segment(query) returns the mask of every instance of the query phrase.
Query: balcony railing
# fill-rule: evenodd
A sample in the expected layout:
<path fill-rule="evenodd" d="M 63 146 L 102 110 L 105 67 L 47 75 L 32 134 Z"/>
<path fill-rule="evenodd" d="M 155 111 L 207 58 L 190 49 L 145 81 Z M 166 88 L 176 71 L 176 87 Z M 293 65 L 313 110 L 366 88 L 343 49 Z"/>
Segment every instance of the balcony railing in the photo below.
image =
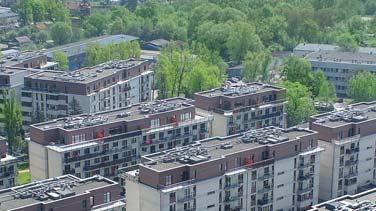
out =
<path fill-rule="evenodd" d="M 350 178 L 358 176 L 358 172 L 351 172 L 353 173 L 348 173 L 348 174 L 343 177 L 345 178 Z"/>
<path fill-rule="evenodd" d="M 193 200 L 196 196 L 196 193 L 191 194 L 187 195 L 186 195 L 183 197 L 179 199 L 178 198 L 178 202 L 185 202 Z"/>
<path fill-rule="evenodd" d="M 346 154 L 352 154 L 358 152 L 359 152 L 359 148 L 357 146 L 356 148 L 346 149 Z"/>
<path fill-rule="evenodd" d="M 358 162 L 358 160 L 348 160 L 345 162 L 345 166 L 347 166 L 356 165 Z"/>
<path fill-rule="evenodd" d="M 238 200 L 240 198 L 237 196 L 229 196 L 224 198 L 224 202 L 230 202 Z"/>
<path fill-rule="evenodd" d="M 272 190 L 273 189 L 273 185 L 267 185 L 269 186 L 264 186 L 260 189 L 257 191 L 260 193 L 264 193 Z"/>
<path fill-rule="evenodd" d="M 265 173 L 257 179 L 262 180 L 268 179 L 274 177 L 274 172 L 267 172 L 269 173 Z"/>
<path fill-rule="evenodd" d="M 280 99 L 278 100 L 270 101 L 257 104 L 247 106 L 243 106 L 231 109 L 214 108 L 213 111 L 217 113 L 224 114 L 226 112 L 231 112 L 231 111 L 235 113 L 238 112 L 242 112 L 250 110 L 250 109 L 259 107 L 263 105 L 272 104 L 279 104 L 287 102 L 285 99 Z"/>
<path fill-rule="evenodd" d="M 303 174 L 298 176 L 298 180 L 301 180 L 299 181 L 309 179 L 314 176 L 314 172 L 308 172 L 310 173 Z"/>
<path fill-rule="evenodd" d="M 241 184 L 242 183 L 228 183 L 230 184 L 226 184 L 224 185 L 224 189 L 230 189 L 239 187 Z"/>
<path fill-rule="evenodd" d="M 303 189 L 298 188 L 297 193 L 298 194 L 303 194 L 311 191 L 313 187 L 312 186 L 308 186 L 310 187 L 302 188 Z"/>
<path fill-rule="evenodd" d="M 273 203 L 273 199 L 271 198 L 262 198 L 264 199 L 260 199 L 257 201 L 259 206 L 262 206 Z"/>

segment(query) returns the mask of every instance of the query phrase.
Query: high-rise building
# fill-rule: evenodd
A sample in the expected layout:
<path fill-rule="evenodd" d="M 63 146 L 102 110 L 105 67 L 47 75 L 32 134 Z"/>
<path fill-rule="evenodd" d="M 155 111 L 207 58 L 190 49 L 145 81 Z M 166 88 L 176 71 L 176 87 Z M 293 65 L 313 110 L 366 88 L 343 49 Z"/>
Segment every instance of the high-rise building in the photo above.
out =
<path fill-rule="evenodd" d="M 71 72 L 53 71 L 46 71 L 40 72 L 26 76 L 24 80 L 24 88 L 22 92 L 22 102 L 24 121 L 25 126 L 37 122 L 41 122 L 61 117 L 83 113 L 92 113 L 126 107 L 133 104 L 152 100 L 153 72 L 149 67 L 149 63 L 145 60 L 139 60 L 131 59 L 124 61 L 109 62 L 92 67 L 85 68 Z"/>
<path fill-rule="evenodd" d="M 230 210 L 247 211 L 261 210 L 265 211 L 296 210 L 306 210 L 318 202 L 319 168 L 321 148 L 318 147 L 317 132 L 306 129 L 298 128 L 280 129 L 273 126 L 224 137 L 215 137 L 200 141 L 188 146 L 169 150 L 144 156 L 138 169 L 125 172 L 121 175 L 125 180 L 127 210 L 148 211 L 207 210 L 226 211 Z"/>
<path fill-rule="evenodd" d="M 235 134 L 250 129 L 257 129 L 269 126 L 286 127 L 286 90 L 275 86 L 259 83 L 251 83 L 247 84 L 240 81 L 227 81 L 225 85 L 221 88 L 214 89 L 207 91 L 200 92 L 195 94 L 195 103 L 198 113 L 204 113 L 213 115 L 214 119 L 213 124 L 213 135 L 223 136 Z"/>
<path fill-rule="evenodd" d="M 31 125 L 30 130 L 29 152 L 30 168 L 32 180 L 50 178 L 65 174 L 73 174 L 83 179 L 97 174 L 116 179 L 118 168 L 128 167 L 138 163 L 140 156 L 160 151 L 190 144 L 197 140 L 209 137 L 211 117 L 198 115 L 195 112 L 195 107 L 191 99 L 179 98 L 173 98 L 166 100 L 134 105 L 119 109 L 99 113 L 82 115 L 57 119 L 47 122 Z"/>
<path fill-rule="evenodd" d="M 320 169 L 320 193 L 319 195 L 321 200 L 327 200 L 349 194 L 354 194 L 370 185 L 375 184 L 376 160 L 376 144 L 375 140 L 376 134 L 375 128 L 376 120 L 376 102 L 371 102 L 367 103 L 360 103 L 348 106 L 344 110 L 321 114 L 311 118 L 310 123 L 310 129 L 318 132 L 319 143 L 325 150 L 322 154 Z"/>
<path fill-rule="evenodd" d="M 121 194 L 122 190 L 120 186 L 115 182 L 100 176 L 99 175 L 85 179 L 80 179 L 71 175 L 67 175 L 59 177 L 35 182 L 24 185 L 11 188 L 0 191 L 0 211 L 33 211 L 37 210 L 54 211 L 64 211 L 68 210 L 77 211 L 101 211 L 105 210 L 120 211 L 125 210 L 125 203 Z"/>

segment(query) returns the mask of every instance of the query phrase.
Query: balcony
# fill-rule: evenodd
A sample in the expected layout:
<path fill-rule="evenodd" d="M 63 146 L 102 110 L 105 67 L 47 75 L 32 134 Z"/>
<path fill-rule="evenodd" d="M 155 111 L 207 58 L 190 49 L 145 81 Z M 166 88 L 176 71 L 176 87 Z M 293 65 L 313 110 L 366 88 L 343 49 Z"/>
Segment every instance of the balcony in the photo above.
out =
<path fill-rule="evenodd" d="M 308 163 L 301 163 L 298 165 L 298 169 L 299 167 L 300 169 L 309 167 L 314 164 L 310 162 L 306 162 Z"/>
<path fill-rule="evenodd" d="M 264 199 L 260 199 L 257 201 L 259 206 L 262 206 L 267 205 L 273 203 L 273 199 L 271 198 L 262 198 Z"/>
<path fill-rule="evenodd" d="M 273 185 L 270 185 L 266 186 L 262 186 L 264 187 L 258 190 L 259 193 L 263 193 L 271 191 L 273 189 Z"/>
<path fill-rule="evenodd" d="M 114 160 L 106 162 L 100 162 L 100 163 L 95 165 L 85 166 L 83 168 L 84 171 L 88 171 L 105 167 L 114 166 L 112 165 L 120 164 L 126 162 L 134 161 L 138 159 L 140 157 L 136 155 L 135 155 L 124 158 L 115 160 Z"/>
<path fill-rule="evenodd" d="M 351 172 L 353 173 L 349 173 L 344 176 L 344 178 L 347 178 L 345 179 L 350 178 L 357 177 L 358 176 L 358 172 Z"/>
<path fill-rule="evenodd" d="M 230 189 L 240 187 L 242 183 L 232 183 L 234 184 L 229 183 L 224 185 L 224 189 Z"/>
<path fill-rule="evenodd" d="M 306 188 L 298 188 L 297 193 L 298 194 L 303 194 L 311 191 L 313 187 L 314 186 L 310 186 Z"/>
<path fill-rule="evenodd" d="M 0 178 L 5 178 L 10 176 L 15 175 L 15 172 L 4 172 L 0 174 Z"/>
<path fill-rule="evenodd" d="M 264 175 L 263 175 L 258 178 L 259 180 L 263 180 L 268 179 L 274 177 L 274 172 L 267 172 L 269 173 L 264 173 Z"/>
<path fill-rule="evenodd" d="M 196 196 L 196 193 L 194 193 L 192 194 L 186 195 L 183 197 L 177 200 L 177 201 L 182 203 L 193 200 Z"/>
<path fill-rule="evenodd" d="M 346 154 L 351 154 L 359 152 L 359 147 L 355 147 L 357 148 L 346 149 Z"/>
<path fill-rule="evenodd" d="M 75 175 L 73 174 L 75 174 L 75 170 L 74 169 L 70 169 L 68 170 L 64 170 L 63 173 L 64 175 L 69 174 Z"/>
<path fill-rule="evenodd" d="M 348 160 L 345 162 L 345 166 L 349 166 L 358 164 L 358 160 Z"/>
<path fill-rule="evenodd" d="M 133 149 L 130 147 L 123 146 L 125 147 L 113 148 L 108 150 L 104 150 L 90 153 L 88 154 L 80 155 L 68 158 L 65 158 L 64 161 L 66 163 L 74 162 L 84 160 L 93 158 L 108 154 L 110 154 L 114 153 L 127 151 Z"/>
<path fill-rule="evenodd" d="M 224 202 L 230 202 L 238 200 L 240 198 L 237 196 L 227 196 L 226 198 L 225 196 Z"/>
<path fill-rule="evenodd" d="M 299 181 L 305 180 L 309 179 L 314 176 L 314 173 L 313 172 L 309 172 L 309 173 L 299 175 L 298 178 Z"/>

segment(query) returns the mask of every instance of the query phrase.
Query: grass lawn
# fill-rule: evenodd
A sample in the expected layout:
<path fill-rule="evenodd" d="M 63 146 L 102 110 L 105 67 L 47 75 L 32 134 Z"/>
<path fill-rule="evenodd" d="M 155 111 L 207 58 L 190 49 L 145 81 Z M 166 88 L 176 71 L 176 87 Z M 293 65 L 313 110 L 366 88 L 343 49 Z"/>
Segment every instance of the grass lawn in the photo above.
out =
<path fill-rule="evenodd" d="M 18 185 L 22 185 L 25 184 L 30 183 L 30 174 L 29 170 L 22 170 L 24 171 L 19 171 L 17 179 Z"/>

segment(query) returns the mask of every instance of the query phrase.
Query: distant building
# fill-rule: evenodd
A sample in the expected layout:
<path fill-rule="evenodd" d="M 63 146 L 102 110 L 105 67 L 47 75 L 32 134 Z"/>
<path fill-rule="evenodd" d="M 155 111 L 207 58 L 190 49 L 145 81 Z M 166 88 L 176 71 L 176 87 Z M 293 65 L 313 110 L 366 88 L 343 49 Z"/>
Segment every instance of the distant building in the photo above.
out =
<path fill-rule="evenodd" d="M 82 68 L 86 66 L 86 51 L 89 45 L 96 43 L 102 46 L 105 46 L 112 43 L 118 43 L 126 41 L 134 41 L 139 39 L 137 37 L 126 35 L 120 34 L 118 35 L 106 35 L 92 38 L 64 45 L 58 46 L 53 48 L 47 49 L 45 53 L 49 60 L 53 60 L 54 53 L 58 52 L 62 52 L 66 53 L 69 61 L 69 70 L 76 70 Z"/>
<path fill-rule="evenodd" d="M 336 91 L 338 96 L 345 97 L 348 91 L 348 82 L 353 75 L 357 72 L 361 70 L 372 72 L 376 72 L 376 48 L 359 48 L 356 52 L 344 51 L 338 46 L 322 44 L 299 44 L 294 50 L 294 54 L 306 58 L 310 62 L 313 70 L 314 71 L 322 70 L 327 77 L 329 81 L 335 85 Z"/>
<path fill-rule="evenodd" d="M 235 66 L 227 68 L 227 77 L 230 78 L 236 77 L 237 78 L 242 78 L 243 76 L 243 72 L 244 66 L 242 65 L 239 65 Z"/>
<path fill-rule="evenodd" d="M 126 198 L 127 210 L 148 211 L 196 210 L 251 211 L 295 210 L 300 211 L 306 210 L 318 202 L 319 176 L 320 169 L 319 164 L 321 159 L 319 155 L 322 151 L 317 142 L 317 132 L 306 129 L 296 128 L 290 128 L 285 130 L 273 127 L 251 130 L 243 134 L 238 134 L 225 137 L 217 137 L 198 141 L 192 145 L 143 156 L 139 169 L 126 172 L 122 175 L 125 179 Z"/>
<path fill-rule="evenodd" d="M 21 37 L 16 37 L 15 39 L 17 42 L 19 46 L 23 46 L 29 44 L 33 43 L 32 42 L 31 39 L 27 36 L 19 36 Z"/>
<path fill-rule="evenodd" d="M 24 125 L 29 125 L 32 123 L 45 121 L 81 113 L 92 113 L 126 107 L 133 104 L 152 100 L 153 76 L 153 72 L 149 66 L 149 62 L 145 60 L 139 60 L 131 59 L 127 60 L 114 62 L 109 62 L 95 66 L 85 68 L 67 73 L 60 71 L 45 71 L 32 74 L 25 77 L 24 81 L 25 85 L 22 94 L 22 105 L 24 117 Z"/>
<path fill-rule="evenodd" d="M 313 206 L 309 211 L 332 211 L 341 210 L 345 211 L 358 210 L 356 211 L 376 210 L 376 188 L 372 188 L 372 189 L 358 193 L 359 194 L 350 194 L 336 198 L 330 200 Z"/>
<path fill-rule="evenodd" d="M 10 7 L 16 4 L 19 0 L 0 0 L 0 6 L 5 7 Z"/>
<path fill-rule="evenodd" d="M 160 51 L 163 47 L 167 46 L 170 42 L 170 41 L 163 39 L 158 39 L 154 40 L 147 42 L 143 45 L 143 49 L 145 50 Z"/>
<path fill-rule="evenodd" d="M 140 156 L 190 144 L 197 140 L 210 137 L 211 117 L 196 114 L 192 100 L 181 98 L 173 98 L 160 101 L 138 104 L 119 109 L 92 114 L 88 114 L 58 119 L 30 126 L 29 157 L 32 180 L 48 178 L 66 174 L 73 174 L 81 178 L 86 178 L 98 174 L 107 177 L 117 179 L 118 168 L 126 168 L 136 165 L 140 160 Z"/>
<path fill-rule="evenodd" d="M 80 179 L 71 175 L 63 176 L 27 184 L 0 191 L 0 211 L 31 211 L 38 210 L 53 211 L 65 211 L 69 210 L 74 211 L 100 211 L 104 210 L 121 211 L 125 210 L 125 203 L 122 198 L 121 193 L 121 187 L 115 182 L 100 176 L 96 176 L 85 179 Z"/>
<path fill-rule="evenodd" d="M 48 62 L 47 60 L 47 56 L 42 53 L 38 51 L 31 51 L 21 52 L 14 50 L 8 50 L 5 55 L 3 55 L 0 59 L 0 67 L 16 67 L 23 68 L 44 69 L 54 69 L 57 63 L 53 62 Z"/>
<path fill-rule="evenodd" d="M 218 136 L 224 136 L 234 134 L 251 129 L 257 129 L 269 126 L 276 126 L 284 128 L 286 127 L 286 90 L 282 88 L 266 84 L 258 83 L 251 83 L 247 84 L 240 81 L 228 81 L 223 87 L 201 92 L 195 94 L 195 103 L 198 113 L 203 113 L 213 115 L 214 119 L 213 124 L 213 135 Z"/>
<path fill-rule="evenodd" d="M 318 132 L 319 145 L 326 149 L 322 154 L 320 166 L 320 185 L 319 196 L 321 200 L 327 200 L 349 194 L 355 194 L 362 190 L 366 189 L 370 186 L 376 185 L 375 174 L 376 176 L 376 157 L 375 153 L 376 145 L 375 139 L 376 135 L 375 127 L 376 121 L 376 102 L 360 103 L 349 106 L 343 110 L 321 114 L 311 117 L 310 122 L 310 129 Z"/>
<path fill-rule="evenodd" d="M 4 32 L 15 28 L 19 26 L 18 19 L 19 19 L 18 14 L 14 13 L 10 8 L 6 7 L 0 7 L 0 32 Z"/>
<path fill-rule="evenodd" d="M 4 137 L 0 137 L 0 191 L 1 189 L 10 188 L 16 185 L 17 172 L 17 168 L 18 158 L 12 156 L 8 154 L 8 148 L 6 140 Z"/>

